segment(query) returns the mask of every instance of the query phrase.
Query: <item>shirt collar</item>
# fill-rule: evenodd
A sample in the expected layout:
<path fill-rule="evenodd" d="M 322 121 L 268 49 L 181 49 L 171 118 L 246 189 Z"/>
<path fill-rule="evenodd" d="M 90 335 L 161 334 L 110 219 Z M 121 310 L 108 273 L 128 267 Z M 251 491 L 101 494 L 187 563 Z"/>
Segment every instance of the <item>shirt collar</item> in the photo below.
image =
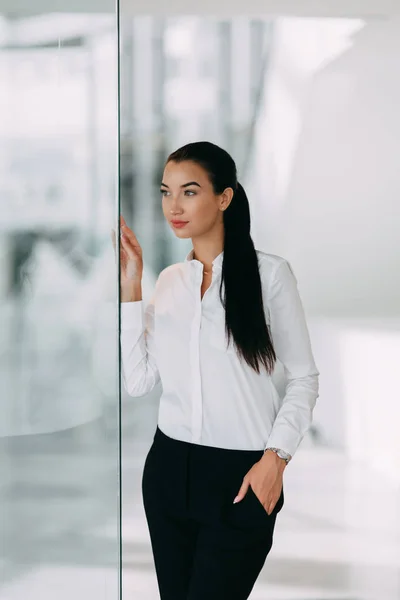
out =
<path fill-rule="evenodd" d="M 222 265 L 223 257 L 224 252 L 222 251 L 212 262 L 213 266 L 217 268 L 222 269 Z M 188 263 L 192 261 L 195 263 L 199 263 L 200 262 L 195 259 L 193 259 L 194 251 L 193 247 L 186 257 L 184 261 Z"/>

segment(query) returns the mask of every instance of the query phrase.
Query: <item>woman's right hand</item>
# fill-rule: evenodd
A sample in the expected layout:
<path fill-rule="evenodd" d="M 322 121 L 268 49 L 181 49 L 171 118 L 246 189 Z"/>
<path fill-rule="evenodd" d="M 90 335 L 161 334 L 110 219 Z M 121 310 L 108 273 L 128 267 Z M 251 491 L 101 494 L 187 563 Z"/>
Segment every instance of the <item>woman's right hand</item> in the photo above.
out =
<path fill-rule="evenodd" d="M 134 289 L 141 285 L 143 270 L 143 264 L 142 249 L 134 233 L 126 224 L 125 220 L 121 214 L 120 219 L 121 238 L 120 236 L 120 283 L 122 295 L 129 296 Z M 116 235 L 114 229 L 112 232 L 112 241 L 116 253 Z"/>

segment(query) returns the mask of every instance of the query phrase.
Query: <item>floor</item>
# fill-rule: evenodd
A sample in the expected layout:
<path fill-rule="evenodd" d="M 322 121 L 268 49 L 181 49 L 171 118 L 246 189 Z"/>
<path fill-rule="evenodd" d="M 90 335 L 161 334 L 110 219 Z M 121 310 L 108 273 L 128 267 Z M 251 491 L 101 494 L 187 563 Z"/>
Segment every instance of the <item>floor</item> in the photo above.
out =
<path fill-rule="evenodd" d="M 0 445 L 1 467 L 0 500 L 2 517 L 0 523 L 1 557 L 0 600 L 88 600 L 115 600 L 118 596 L 118 480 L 117 457 L 118 447 L 114 410 L 110 410 L 108 418 L 62 433 L 2 440 Z M 343 456 L 326 448 L 313 447 L 310 441 L 306 441 L 285 473 L 285 505 L 277 522 L 274 545 L 250 600 L 400 600 L 400 495 L 376 474 L 350 462 Z M 159 600 L 148 534 L 140 497 L 140 481 L 145 455 L 150 445 L 157 418 L 157 393 L 144 399 L 131 399 L 123 404 L 123 598 L 135 600 Z"/>

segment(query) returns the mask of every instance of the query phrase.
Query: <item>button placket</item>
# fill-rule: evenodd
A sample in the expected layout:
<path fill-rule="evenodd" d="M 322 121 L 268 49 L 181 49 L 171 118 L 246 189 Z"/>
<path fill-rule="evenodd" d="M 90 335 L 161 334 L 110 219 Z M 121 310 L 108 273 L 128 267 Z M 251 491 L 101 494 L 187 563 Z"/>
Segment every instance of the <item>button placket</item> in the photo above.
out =
<path fill-rule="evenodd" d="M 191 330 L 192 376 L 193 387 L 192 398 L 192 417 L 191 421 L 192 429 L 192 443 L 200 443 L 202 430 L 202 415 L 203 411 L 202 402 L 200 365 L 200 335 L 202 311 L 202 303 L 200 293 L 195 293 L 196 303 L 195 315 Z M 202 270 L 196 270 L 195 277 L 195 285 L 197 290 L 201 287 L 202 279 Z"/>

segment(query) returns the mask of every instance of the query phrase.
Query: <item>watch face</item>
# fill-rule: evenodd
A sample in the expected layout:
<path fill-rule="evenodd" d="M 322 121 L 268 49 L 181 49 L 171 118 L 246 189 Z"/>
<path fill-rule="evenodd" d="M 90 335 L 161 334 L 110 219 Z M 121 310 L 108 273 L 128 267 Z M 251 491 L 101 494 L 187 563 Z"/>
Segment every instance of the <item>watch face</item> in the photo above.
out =
<path fill-rule="evenodd" d="M 289 456 L 286 452 L 279 450 L 277 453 L 280 457 L 286 460 L 290 457 Z"/>
<path fill-rule="evenodd" d="M 267 450 L 271 450 L 275 452 L 279 457 L 287 461 L 289 461 L 291 458 L 290 454 L 289 454 L 282 450 L 278 448 L 274 448 L 270 447 L 272 448 L 267 448 Z"/>

